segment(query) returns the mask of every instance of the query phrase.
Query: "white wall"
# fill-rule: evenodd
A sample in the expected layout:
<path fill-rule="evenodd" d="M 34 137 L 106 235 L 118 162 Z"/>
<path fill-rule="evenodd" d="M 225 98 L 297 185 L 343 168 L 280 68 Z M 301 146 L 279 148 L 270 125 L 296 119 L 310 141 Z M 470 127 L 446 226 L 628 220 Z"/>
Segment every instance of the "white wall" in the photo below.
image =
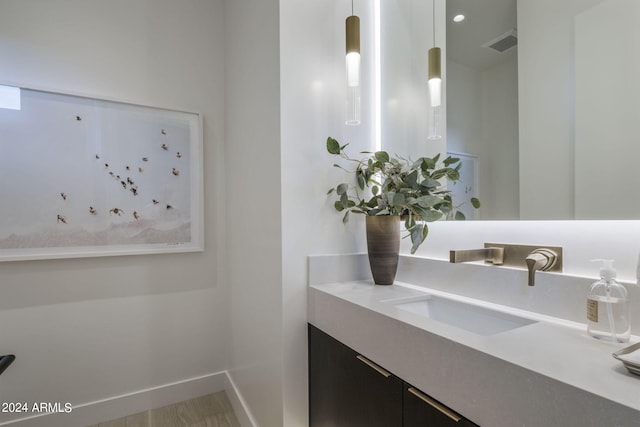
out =
<path fill-rule="evenodd" d="M 282 373 L 282 309 L 282 264 L 280 106 L 279 7 L 278 0 L 234 0 L 225 2 L 225 16 L 227 47 L 224 59 L 226 75 L 225 166 L 227 173 L 226 198 L 220 201 L 227 214 L 227 242 L 226 249 L 228 280 L 231 287 L 231 349 L 229 371 L 259 426 L 280 426 L 283 420 Z"/>
<path fill-rule="evenodd" d="M 480 198 L 482 205 L 479 215 L 483 219 L 494 219 L 507 220 L 520 218 L 519 172 L 518 107 L 518 99 L 517 56 L 513 54 L 510 58 L 481 72 L 481 107 L 480 111 L 482 128 L 479 152 L 480 178 Z"/>
<path fill-rule="evenodd" d="M 517 57 L 513 57 L 483 70 L 478 70 L 447 60 L 447 80 L 448 116 L 447 125 L 447 150 L 476 156 L 479 170 L 477 188 L 482 207 L 477 213 L 479 219 L 519 219 L 518 118 L 517 75 Z"/>
<path fill-rule="evenodd" d="M 381 144 L 383 149 L 395 154 L 403 155 L 415 159 L 422 156 L 432 157 L 446 151 L 447 128 L 446 90 L 443 90 L 443 105 L 441 109 L 443 127 L 441 140 L 433 141 L 427 140 L 428 128 L 428 89 L 427 82 L 429 49 L 436 46 L 441 48 L 441 64 L 444 88 L 446 88 L 446 45 L 445 0 L 426 1 L 418 0 L 381 0 L 381 23 L 380 27 L 381 39 Z M 436 23 L 434 40 L 433 21 Z"/>
<path fill-rule="evenodd" d="M 221 150 L 223 130 L 223 28 L 222 1 L 180 2 L 165 0 L 90 2 L 80 0 L 35 1 L 6 0 L 0 7 L 0 81 L 149 105 L 200 112 L 204 115 L 205 237 L 206 252 L 199 253 L 0 263 L 0 354 L 15 353 L 18 359 L 0 378 L 0 401 L 88 403 L 225 370 L 228 342 L 228 289 L 220 279 L 219 245 L 224 217 L 218 201 L 224 185 Z M 10 419 L 13 415 L 1 413 L 0 422 Z"/>
<path fill-rule="evenodd" d="M 637 143 L 637 137 L 640 107 L 640 85 L 637 78 L 640 73 L 640 54 L 637 47 L 640 43 L 640 3 L 635 0 L 605 1 L 575 17 L 575 67 L 576 71 L 575 156 L 576 187 L 575 192 L 575 212 L 578 219 L 608 218 L 615 219 L 637 218 L 640 211 L 640 200 L 635 186 L 640 180 L 640 169 L 637 162 L 640 157 L 640 147 Z"/>
<path fill-rule="evenodd" d="M 519 114 L 520 166 L 521 176 L 520 185 L 521 203 L 520 211 L 523 219 L 541 218 L 558 219 L 573 219 L 575 214 L 574 197 L 574 94 L 574 80 L 573 48 L 574 38 L 573 19 L 575 14 L 602 0 L 571 0 L 560 2 L 552 0 L 518 0 L 519 70 Z"/>
<path fill-rule="evenodd" d="M 446 88 L 447 96 L 447 150 L 462 153 L 466 153 L 478 156 L 482 145 L 482 86 L 481 74 L 473 69 L 447 59 L 447 84 Z"/>
<path fill-rule="evenodd" d="M 326 190 L 351 177 L 331 166 L 340 160 L 326 152 L 326 138 L 331 135 L 342 143 L 349 143 L 348 153 L 357 159 L 360 151 L 374 149 L 373 127 L 374 123 L 372 89 L 373 50 L 372 39 L 373 23 L 372 2 L 361 0 L 354 1 L 354 11 L 361 21 L 362 93 L 362 124 L 354 127 L 345 125 L 345 18 L 351 14 L 350 2 L 302 2 L 295 0 L 280 0 L 281 34 L 281 115 L 282 139 L 281 150 L 282 172 L 282 299 L 284 402 L 284 426 L 301 426 L 307 424 L 307 363 L 306 318 L 307 256 L 313 253 L 350 253 L 364 250 L 364 217 L 352 214 L 351 220 L 346 226 L 341 223 L 342 215 L 335 211 L 332 198 L 326 196 Z"/>

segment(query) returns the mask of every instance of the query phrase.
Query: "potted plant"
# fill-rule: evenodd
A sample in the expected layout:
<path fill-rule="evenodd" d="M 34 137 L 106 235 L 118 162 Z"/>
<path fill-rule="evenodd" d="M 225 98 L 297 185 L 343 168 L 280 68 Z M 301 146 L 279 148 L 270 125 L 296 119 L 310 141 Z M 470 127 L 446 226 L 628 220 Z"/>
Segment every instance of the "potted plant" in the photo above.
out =
<path fill-rule="evenodd" d="M 402 219 L 412 241 L 411 253 L 414 253 L 427 237 L 428 229 L 427 223 L 442 219 L 465 219 L 464 214 L 454 205 L 450 192 L 446 187 L 446 181 L 456 181 L 460 179 L 461 159 L 449 156 L 440 162 L 440 153 L 432 158 L 422 157 L 414 161 L 399 156 L 393 157 L 384 151 L 370 152 L 361 152 L 367 156 L 361 159 L 353 159 L 344 151 L 348 144 L 341 145 L 336 139 L 329 137 L 326 143 L 327 151 L 351 164 L 351 168 L 337 164 L 333 165 L 353 174 L 355 180 L 351 183 L 341 183 L 328 191 L 328 195 L 335 195 L 334 207 L 339 212 L 343 212 L 343 223 L 348 222 L 350 213 L 357 213 L 366 215 L 367 242 L 370 265 L 376 284 L 392 284 L 397 268 L 400 233 L 400 223 Z M 480 207 L 479 199 L 471 198 L 470 202 L 475 209 Z"/>

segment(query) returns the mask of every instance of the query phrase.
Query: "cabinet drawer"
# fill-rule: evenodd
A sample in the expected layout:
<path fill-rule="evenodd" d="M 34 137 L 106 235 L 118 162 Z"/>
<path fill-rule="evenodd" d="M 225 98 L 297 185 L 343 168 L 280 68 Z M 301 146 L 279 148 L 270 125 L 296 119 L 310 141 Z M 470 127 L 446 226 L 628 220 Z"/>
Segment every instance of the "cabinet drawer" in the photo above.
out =
<path fill-rule="evenodd" d="M 442 404 L 409 384 L 404 382 L 404 427 L 478 427 L 478 426 L 451 409 Z"/>
<path fill-rule="evenodd" d="M 402 427 L 402 393 L 403 381 L 370 360 L 309 324 L 309 427 L 339 426 L 350 427 Z"/>

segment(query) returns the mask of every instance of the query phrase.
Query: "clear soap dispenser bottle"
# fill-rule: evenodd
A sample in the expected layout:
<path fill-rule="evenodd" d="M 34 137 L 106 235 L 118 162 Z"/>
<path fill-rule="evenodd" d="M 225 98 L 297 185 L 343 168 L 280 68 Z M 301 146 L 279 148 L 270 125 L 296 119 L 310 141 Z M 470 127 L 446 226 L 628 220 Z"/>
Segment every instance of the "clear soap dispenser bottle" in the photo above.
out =
<path fill-rule="evenodd" d="M 588 321 L 587 332 L 593 337 L 604 341 L 615 342 L 628 342 L 630 338 L 629 305 L 628 294 L 626 288 L 615 280 L 616 272 L 613 267 L 613 260 L 596 259 L 591 261 L 599 261 L 603 263 L 600 272 L 600 279 L 591 286 L 587 301 L 587 317 Z"/>

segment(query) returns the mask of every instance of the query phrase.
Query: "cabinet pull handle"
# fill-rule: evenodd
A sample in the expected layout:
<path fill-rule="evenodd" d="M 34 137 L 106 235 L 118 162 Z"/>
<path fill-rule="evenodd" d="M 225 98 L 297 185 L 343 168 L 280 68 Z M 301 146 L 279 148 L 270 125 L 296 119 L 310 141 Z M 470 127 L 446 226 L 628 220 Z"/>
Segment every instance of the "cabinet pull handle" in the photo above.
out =
<path fill-rule="evenodd" d="M 423 393 L 413 387 L 409 387 L 408 391 L 415 396 L 431 406 L 457 423 L 463 418 L 460 415 L 439 403 Z"/>
<path fill-rule="evenodd" d="M 378 365 L 361 355 L 357 355 L 356 358 L 386 378 L 388 378 L 392 375 L 390 373 Z"/>

